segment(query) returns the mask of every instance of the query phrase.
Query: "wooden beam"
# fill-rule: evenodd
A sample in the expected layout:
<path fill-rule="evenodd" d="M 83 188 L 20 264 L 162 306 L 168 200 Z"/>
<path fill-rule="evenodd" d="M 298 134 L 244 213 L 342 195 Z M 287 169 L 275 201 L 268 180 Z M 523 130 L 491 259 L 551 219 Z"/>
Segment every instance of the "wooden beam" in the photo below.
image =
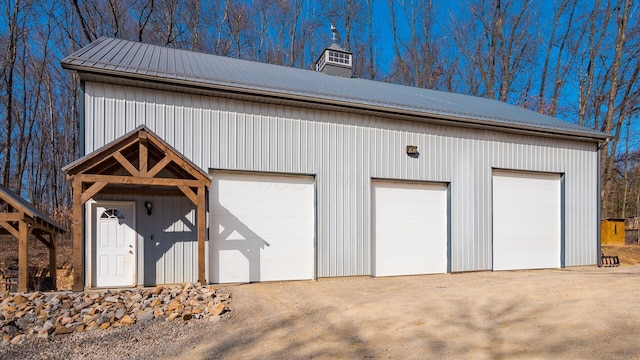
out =
<path fill-rule="evenodd" d="M 145 178 L 126 176 L 106 175 L 79 174 L 74 177 L 74 181 L 89 182 L 107 182 L 112 184 L 133 185 L 170 186 L 183 186 L 196 187 L 203 182 L 199 180 L 194 180 L 170 178 Z"/>
<path fill-rule="evenodd" d="M 45 233 L 49 233 L 64 232 L 55 226 L 39 218 L 33 218 L 26 216 L 25 215 L 24 221 L 26 221 L 32 228 L 37 229 Z"/>
<path fill-rule="evenodd" d="M 0 221 L 20 221 L 24 219 L 24 213 L 20 212 L 13 212 L 11 213 L 0 213 Z"/>
<path fill-rule="evenodd" d="M 134 165 L 132 164 L 118 151 L 113 154 L 113 156 L 131 175 L 135 177 L 139 177 L 140 176 L 140 172 L 136 169 Z"/>
<path fill-rule="evenodd" d="M 7 231 L 17 239 L 20 239 L 19 230 L 9 223 L 5 221 L 0 221 L 0 226 L 7 230 Z"/>
<path fill-rule="evenodd" d="M 171 162 L 171 158 L 169 156 L 165 156 L 162 160 L 157 163 L 147 174 L 148 177 L 154 177 L 162 170 Z"/>
<path fill-rule="evenodd" d="M 185 186 L 178 186 L 178 187 L 183 193 L 194 205 L 198 205 L 198 199 L 199 195 L 198 195 L 192 191 L 189 187 Z"/>
<path fill-rule="evenodd" d="M 148 149 L 147 145 L 146 132 L 143 136 L 142 132 L 140 135 L 139 148 L 139 177 L 147 177 L 148 167 Z"/>
<path fill-rule="evenodd" d="M 54 285 L 57 289 L 56 285 L 57 271 L 57 252 L 55 244 L 56 240 L 56 235 L 52 233 L 51 235 L 50 233 L 50 239 L 51 247 L 49 247 L 49 267 L 50 277 L 53 278 Z M 56 290 L 54 289 L 49 289 L 52 290 Z"/>
<path fill-rule="evenodd" d="M 114 144 L 106 148 L 99 152 L 95 152 L 90 154 L 86 156 L 84 161 L 78 164 L 71 169 L 68 169 L 67 176 L 67 180 L 72 180 L 75 175 L 83 173 L 86 169 L 100 165 L 105 162 L 111 160 L 113 157 L 113 153 L 120 150 L 128 147 L 138 141 L 137 136 L 128 142 L 120 146 L 116 146 L 119 144 Z M 123 141 L 127 139 L 123 139 Z"/>
<path fill-rule="evenodd" d="M 28 270 L 28 241 L 30 229 L 27 223 L 23 221 L 20 221 L 19 224 L 18 265 L 18 292 L 27 292 L 28 288 L 29 271 Z"/>
<path fill-rule="evenodd" d="M 77 292 L 84 290 L 84 265 L 83 261 L 84 255 L 84 247 L 82 235 L 83 231 L 82 207 L 84 203 L 82 201 L 82 182 L 76 178 L 73 183 L 73 262 L 73 281 L 72 290 Z"/>
<path fill-rule="evenodd" d="M 207 177 L 201 173 L 197 167 L 195 167 L 174 151 L 163 144 L 162 142 L 158 141 L 152 137 L 148 138 L 155 145 L 159 148 L 168 156 L 179 166 L 198 179 L 204 181 L 210 181 Z"/>
<path fill-rule="evenodd" d="M 205 187 L 203 183 L 198 187 L 197 194 L 197 231 L 198 253 L 198 281 L 203 285 L 207 284 L 205 274 L 205 250 L 206 228 L 206 208 L 205 210 L 206 198 Z"/>
<path fill-rule="evenodd" d="M 49 240 L 45 239 L 43 235 L 38 233 L 33 233 L 33 236 L 38 240 L 41 242 L 50 249 L 53 245 Z"/>
<path fill-rule="evenodd" d="M 108 182 L 102 181 L 98 181 L 94 183 L 89 187 L 89 188 L 82 193 L 81 199 L 82 203 L 84 203 L 90 199 L 107 185 L 108 185 Z"/>
<path fill-rule="evenodd" d="M 107 187 L 99 193 L 104 194 L 144 195 L 169 196 L 184 196 L 184 193 L 178 189 L 174 187 L 165 187 L 161 188 L 155 187 Z"/>

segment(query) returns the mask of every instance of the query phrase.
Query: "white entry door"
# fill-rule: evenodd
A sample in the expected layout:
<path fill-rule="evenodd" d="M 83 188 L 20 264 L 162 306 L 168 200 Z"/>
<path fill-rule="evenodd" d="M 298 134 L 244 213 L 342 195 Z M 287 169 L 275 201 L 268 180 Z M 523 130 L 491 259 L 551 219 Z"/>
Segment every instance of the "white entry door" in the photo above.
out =
<path fill-rule="evenodd" d="M 493 270 L 500 270 L 554 268 L 559 268 L 561 264 L 561 183 L 559 174 L 498 171 L 493 172 Z"/>
<path fill-rule="evenodd" d="M 134 275 L 135 261 L 135 254 L 134 207 L 133 203 L 96 203 L 95 208 L 95 237 L 94 248 L 95 253 L 94 286 L 99 287 L 131 286 L 135 285 Z"/>
<path fill-rule="evenodd" d="M 374 259 L 373 276 L 389 276 L 423 274 L 447 273 L 447 246 L 448 226 L 447 185 L 438 183 L 417 183 L 390 181 L 374 181 L 372 185 L 373 195 L 373 213 Z"/>

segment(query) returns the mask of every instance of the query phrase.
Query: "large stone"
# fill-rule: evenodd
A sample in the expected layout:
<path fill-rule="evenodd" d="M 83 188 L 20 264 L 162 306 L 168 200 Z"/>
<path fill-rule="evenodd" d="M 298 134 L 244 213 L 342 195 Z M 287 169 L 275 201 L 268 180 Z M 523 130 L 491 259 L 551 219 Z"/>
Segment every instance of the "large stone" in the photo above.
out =
<path fill-rule="evenodd" d="M 152 294 L 157 295 L 158 295 L 163 291 L 163 287 L 161 286 L 157 286 L 152 290 Z"/>
<path fill-rule="evenodd" d="M 73 328 L 67 327 L 60 324 L 56 324 L 55 329 L 55 334 L 58 335 L 63 335 L 72 333 L 74 330 Z"/>
<path fill-rule="evenodd" d="M 80 311 L 84 309 L 89 307 L 89 306 L 93 305 L 94 302 L 92 300 L 88 300 L 74 305 L 74 309 L 77 311 Z"/>
<path fill-rule="evenodd" d="M 11 339 L 10 343 L 14 345 L 16 345 L 22 343 L 26 337 L 26 335 L 24 334 L 19 334 L 17 335 Z"/>
<path fill-rule="evenodd" d="M 180 315 L 177 313 L 173 313 L 171 314 L 167 317 L 166 321 L 172 321 Z"/>
<path fill-rule="evenodd" d="M 14 304 L 22 304 L 27 302 L 27 300 L 23 295 L 19 294 L 17 295 L 15 295 L 12 300 Z"/>
<path fill-rule="evenodd" d="M 135 324 L 136 320 L 131 317 L 128 315 L 124 315 L 120 321 L 120 323 L 126 325 L 130 325 Z"/>
<path fill-rule="evenodd" d="M 50 334 L 48 330 L 49 329 L 40 329 L 37 333 L 37 337 L 40 338 L 44 338 L 44 339 L 48 338 Z"/>
<path fill-rule="evenodd" d="M 220 315 L 223 313 L 226 307 L 224 304 L 220 303 L 213 306 L 209 307 L 208 308 L 208 313 L 215 316 Z"/>
<path fill-rule="evenodd" d="M 114 318 L 118 320 L 122 319 L 123 317 L 126 313 L 126 309 L 124 308 L 119 308 L 115 311 Z"/>
<path fill-rule="evenodd" d="M 136 318 L 138 322 L 145 322 L 153 319 L 154 318 L 154 314 L 153 311 L 149 310 L 145 310 L 147 311 L 140 311 L 136 313 Z"/>
<path fill-rule="evenodd" d="M 57 323 L 58 323 L 63 326 L 65 326 L 70 323 L 73 322 L 73 318 L 72 318 L 68 316 L 61 316 L 57 319 Z"/>
<path fill-rule="evenodd" d="M 164 316 L 164 311 L 159 307 L 158 307 L 153 310 L 154 317 L 158 318 Z"/>
<path fill-rule="evenodd" d="M 98 325 L 102 325 L 102 324 L 110 322 L 110 318 L 104 315 L 100 315 L 96 321 Z"/>
<path fill-rule="evenodd" d="M 18 333 L 19 331 L 19 329 L 15 322 L 12 321 L 2 327 L 2 331 L 6 334 L 12 337 Z"/>
<path fill-rule="evenodd" d="M 73 301 L 69 299 L 63 301 L 60 307 L 60 309 L 65 310 L 71 309 L 71 308 L 73 305 Z"/>
<path fill-rule="evenodd" d="M 103 301 L 105 302 L 109 302 L 114 303 L 119 302 L 119 297 L 117 296 L 106 296 Z"/>
<path fill-rule="evenodd" d="M 40 330 L 41 331 L 46 331 L 50 334 L 54 332 L 55 328 L 55 324 L 51 321 L 50 320 L 46 321 Z"/>
<path fill-rule="evenodd" d="M 179 300 L 175 299 L 169 303 L 168 308 L 167 310 L 170 311 L 174 311 L 174 310 L 182 307 L 183 306 Z"/>
<path fill-rule="evenodd" d="M 35 317 L 32 316 L 34 315 L 26 315 L 21 317 L 16 320 L 16 324 L 20 329 L 25 330 L 33 326 L 33 325 L 35 321 Z"/>

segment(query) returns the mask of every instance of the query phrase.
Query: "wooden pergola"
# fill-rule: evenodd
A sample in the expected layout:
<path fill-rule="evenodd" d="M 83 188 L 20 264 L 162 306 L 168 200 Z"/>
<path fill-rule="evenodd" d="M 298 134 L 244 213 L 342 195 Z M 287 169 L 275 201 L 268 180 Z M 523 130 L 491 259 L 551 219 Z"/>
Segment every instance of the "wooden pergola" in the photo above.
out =
<path fill-rule="evenodd" d="M 74 278 L 73 291 L 81 291 L 84 287 L 83 275 L 84 271 L 83 213 L 82 209 L 84 204 L 98 193 L 136 194 L 152 193 L 173 194 L 184 194 L 196 207 L 198 254 L 198 281 L 205 285 L 205 279 L 206 195 L 211 182 L 211 177 L 159 137 L 143 125 L 108 144 L 64 167 L 68 180 L 72 182 L 74 203 L 73 218 L 73 256 Z"/>
<path fill-rule="evenodd" d="M 28 291 L 29 278 L 28 255 L 28 244 L 29 238 L 33 237 L 43 243 L 49 249 L 49 270 L 51 278 L 56 278 L 56 236 L 66 233 L 63 228 L 20 196 L 2 185 L 0 185 L 0 206 L 2 209 L 0 212 L 0 234 L 5 235 L 11 235 L 18 240 L 18 292 L 24 292 Z"/>

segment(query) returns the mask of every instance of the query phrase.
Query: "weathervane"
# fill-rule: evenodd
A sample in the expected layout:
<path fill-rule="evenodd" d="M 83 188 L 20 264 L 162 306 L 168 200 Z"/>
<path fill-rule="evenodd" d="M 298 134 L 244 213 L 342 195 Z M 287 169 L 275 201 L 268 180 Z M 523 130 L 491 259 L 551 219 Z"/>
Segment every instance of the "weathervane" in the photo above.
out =
<path fill-rule="evenodd" d="M 332 22 L 331 27 L 332 37 L 332 41 L 336 43 L 341 44 L 341 42 L 339 34 L 334 24 Z"/>

